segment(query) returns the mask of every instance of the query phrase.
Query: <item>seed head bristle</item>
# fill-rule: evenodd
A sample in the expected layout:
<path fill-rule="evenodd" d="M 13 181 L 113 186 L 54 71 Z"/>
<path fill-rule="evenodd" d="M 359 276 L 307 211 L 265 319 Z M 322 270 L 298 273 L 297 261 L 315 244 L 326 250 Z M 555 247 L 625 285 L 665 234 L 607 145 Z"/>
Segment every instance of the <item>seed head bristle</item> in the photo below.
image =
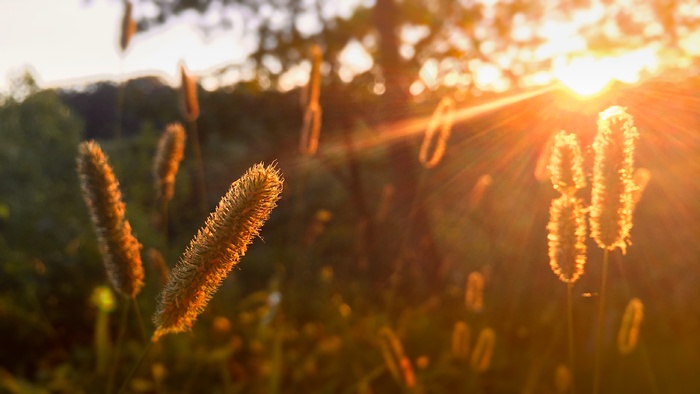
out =
<path fill-rule="evenodd" d="M 184 151 L 186 134 L 183 127 L 178 123 L 174 123 L 167 126 L 165 131 L 159 141 L 154 159 L 154 165 L 153 170 L 159 199 L 166 202 L 173 199 L 175 178 L 178 171 L 179 165 L 184 156 Z"/>
<path fill-rule="evenodd" d="M 183 64 L 180 64 L 181 88 L 181 94 L 183 102 L 183 117 L 189 121 L 194 121 L 199 117 L 200 113 L 197 91 L 197 85 L 194 79 L 188 75 L 186 70 Z"/>
<path fill-rule="evenodd" d="M 626 354 L 632 352 L 635 348 L 638 341 L 640 326 L 643 319 L 643 304 L 639 298 L 632 298 L 629 302 L 626 308 L 618 334 L 617 340 L 619 353 Z"/>
<path fill-rule="evenodd" d="M 554 189 L 563 194 L 572 195 L 578 190 L 586 186 L 586 183 L 583 168 L 583 160 L 580 147 L 575 134 L 561 131 L 555 135 L 552 152 L 548 168 Z"/>
<path fill-rule="evenodd" d="M 154 319 L 157 328 L 152 340 L 157 341 L 163 334 L 187 331 L 202 311 L 232 267 L 237 264 L 246 251 L 253 238 L 259 234 L 260 229 L 269 216 L 281 194 L 283 182 L 281 175 L 274 166 L 265 167 L 260 163 L 251 168 L 238 180 L 233 183 L 215 210 L 206 221 L 204 228 L 200 229 L 177 264 L 171 272 L 169 280 L 161 294 Z"/>
<path fill-rule="evenodd" d="M 121 25 L 120 48 L 123 53 L 127 48 L 129 44 L 132 37 L 136 31 L 137 26 L 135 22 L 132 17 L 132 3 L 129 1 L 124 1 L 124 11 Z"/>
<path fill-rule="evenodd" d="M 550 220 L 547 226 L 550 266 L 554 273 L 565 283 L 574 283 L 583 273 L 586 260 L 586 248 L 585 244 L 586 232 L 585 215 L 581 200 L 569 195 L 564 194 L 552 201 L 550 209 Z"/>
<path fill-rule="evenodd" d="M 485 328 L 481 330 L 474 348 L 470 362 L 472 369 L 477 372 L 484 372 L 489 368 L 493 354 L 496 338 L 494 330 L 490 328 Z"/>
<path fill-rule="evenodd" d="M 455 103 L 450 97 L 444 97 L 439 103 L 432 116 L 431 120 L 429 121 L 419 153 L 419 160 L 424 167 L 429 169 L 435 167 L 441 160 L 446 148 L 447 141 L 449 138 L 454 120 L 454 115 Z"/>
<path fill-rule="evenodd" d="M 451 348 L 452 358 L 459 360 L 467 360 L 469 356 L 470 346 L 470 333 L 469 326 L 465 323 L 459 320 L 454 326 L 452 336 Z"/>
<path fill-rule="evenodd" d="M 125 205 L 122 201 L 119 185 L 107 160 L 99 145 L 93 141 L 80 143 L 77 161 L 77 169 L 80 179 L 84 199 L 89 211 L 93 225 L 97 234 L 99 246 L 110 282 L 116 291 L 128 297 L 135 297 L 143 286 L 144 275 L 140 253 L 141 245 L 132 234 L 130 224 L 125 218 Z"/>
<path fill-rule="evenodd" d="M 598 131 L 593 143 L 595 154 L 593 173 L 591 206 L 590 213 L 591 235 L 599 247 L 612 251 L 618 247 L 625 253 L 630 231 L 632 227 L 633 195 L 637 187 L 633 181 L 635 144 L 639 135 L 633 123 L 632 117 L 621 107 L 613 106 L 599 114 Z"/>

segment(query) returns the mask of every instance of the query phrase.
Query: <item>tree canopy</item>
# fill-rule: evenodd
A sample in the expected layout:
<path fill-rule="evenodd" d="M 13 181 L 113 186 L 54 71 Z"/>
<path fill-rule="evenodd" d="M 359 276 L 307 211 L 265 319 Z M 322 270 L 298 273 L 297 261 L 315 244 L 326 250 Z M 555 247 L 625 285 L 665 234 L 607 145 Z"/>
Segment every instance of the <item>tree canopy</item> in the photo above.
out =
<path fill-rule="evenodd" d="M 336 56 L 351 42 L 358 41 L 373 58 L 375 74 L 397 73 L 405 76 L 404 86 L 418 77 L 419 70 L 434 75 L 422 75 L 425 84 L 475 85 L 475 78 L 454 78 L 481 72 L 487 72 L 495 82 L 490 87 L 503 90 L 535 76 L 538 72 L 551 70 L 554 65 L 582 55 L 605 56 L 646 48 L 674 61 L 694 55 L 695 30 L 700 20 L 700 7 L 688 1 L 670 0 L 645 1 L 641 0 L 616 1 L 564 0 L 537 2 L 522 0 L 499 1 L 441 0 L 364 0 L 338 2 L 333 0 L 304 1 L 300 0 L 138 0 L 156 11 L 140 18 L 140 29 L 150 29 L 179 14 L 194 10 L 201 15 L 199 27 L 208 32 L 223 28 L 235 28 L 256 36 L 259 44 L 253 56 L 259 71 L 273 79 L 305 58 L 305 47 L 310 43 L 320 44 L 335 76 L 343 73 Z"/>

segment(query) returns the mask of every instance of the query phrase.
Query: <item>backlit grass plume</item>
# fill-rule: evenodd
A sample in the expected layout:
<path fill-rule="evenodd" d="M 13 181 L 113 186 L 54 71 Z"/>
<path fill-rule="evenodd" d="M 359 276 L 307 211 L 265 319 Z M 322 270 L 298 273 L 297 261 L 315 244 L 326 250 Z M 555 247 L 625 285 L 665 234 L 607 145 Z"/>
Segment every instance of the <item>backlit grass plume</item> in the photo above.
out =
<path fill-rule="evenodd" d="M 232 184 L 214 212 L 208 218 L 204 228 L 200 229 L 179 261 L 171 272 L 169 281 L 161 294 L 154 318 L 157 327 L 152 340 L 157 341 L 163 334 L 187 331 L 204 308 L 228 273 L 244 254 L 275 206 L 282 190 L 283 180 L 277 169 L 273 166 L 264 167 L 261 163 L 251 168 L 238 180 Z"/>
<path fill-rule="evenodd" d="M 489 368 L 494 351 L 496 338 L 494 330 L 490 328 L 485 328 L 481 330 L 479 335 L 471 357 L 470 364 L 473 370 L 477 372 L 484 372 Z"/>
<path fill-rule="evenodd" d="M 319 46 L 314 44 L 309 49 L 309 51 L 311 66 L 308 83 L 303 87 L 301 91 L 300 103 L 303 109 L 318 104 L 320 96 L 321 76 L 322 55 L 322 51 Z"/>
<path fill-rule="evenodd" d="M 183 117 L 189 121 L 195 120 L 199 117 L 200 113 L 197 91 L 197 85 L 195 80 L 189 76 L 183 64 L 180 64 L 181 90 L 181 95 L 183 102 Z"/>
<path fill-rule="evenodd" d="M 389 327 L 382 327 L 379 332 L 380 348 L 385 361 L 385 365 L 396 382 L 408 388 L 415 387 L 415 376 L 412 365 L 409 359 L 405 356 L 401 342 L 394 332 Z"/>
<path fill-rule="evenodd" d="M 482 274 L 476 271 L 469 274 L 466 285 L 465 294 L 465 305 L 470 311 L 479 312 L 483 309 L 483 298 L 484 278 Z"/>
<path fill-rule="evenodd" d="M 469 326 L 465 323 L 459 320 L 454 326 L 452 335 L 451 350 L 452 357 L 457 360 L 467 360 L 469 356 L 470 346 L 470 333 Z"/>
<path fill-rule="evenodd" d="M 179 123 L 174 123 L 167 126 L 165 131 L 161 137 L 158 144 L 154 160 L 154 168 L 153 168 L 158 194 L 158 198 L 162 201 L 170 201 L 174 194 L 174 184 L 179 165 L 184 155 L 185 140 L 186 136 L 184 129 Z"/>
<path fill-rule="evenodd" d="M 310 104 L 305 111 L 300 137 L 300 143 L 299 148 L 301 153 L 307 155 L 312 156 L 317 152 L 320 135 L 322 116 L 322 109 L 318 103 Z"/>
<path fill-rule="evenodd" d="M 308 84 L 303 88 L 301 99 L 302 105 L 305 111 L 300 136 L 300 153 L 311 156 L 315 154 L 318 148 L 318 143 L 320 136 L 322 113 L 322 109 L 320 105 L 321 72 L 322 56 L 321 48 L 317 45 L 312 45 L 309 51 L 312 67 L 310 72 Z"/>
<path fill-rule="evenodd" d="M 125 218 L 125 205 L 122 201 L 119 185 L 108 162 L 106 157 L 98 144 L 93 141 L 80 143 L 77 161 L 77 167 L 84 199 L 89 210 L 93 225 L 98 236 L 99 246 L 110 282 L 117 292 L 132 298 L 138 294 L 143 285 L 144 274 L 140 254 L 141 245 L 132 234 L 130 224 Z"/>
<path fill-rule="evenodd" d="M 632 224 L 632 213 L 634 205 L 633 196 L 637 187 L 633 180 L 635 143 L 639 136 L 632 119 L 623 107 L 613 106 L 599 114 L 598 131 L 593 143 L 595 154 L 593 173 L 592 194 L 590 213 L 591 235 L 599 247 L 611 251 L 618 247 L 625 252 Z"/>
<path fill-rule="evenodd" d="M 554 189 L 563 194 L 572 195 L 578 190 L 586 186 L 586 183 L 583 168 L 583 160 L 580 147 L 575 134 L 561 131 L 555 135 L 552 152 L 548 168 Z"/>
<path fill-rule="evenodd" d="M 426 130 L 424 138 L 419 153 L 419 160 L 424 167 L 429 169 L 435 167 L 440 161 L 445 152 L 447 141 L 449 138 L 454 120 L 454 115 L 455 103 L 450 97 L 444 97 L 440 102 L 434 112 Z"/>
<path fill-rule="evenodd" d="M 136 31 L 136 24 L 132 17 L 132 3 L 129 1 L 124 1 L 124 12 L 121 25 L 120 46 L 121 51 L 124 52 L 127 48 L 132 37 Z"/>
<path fill-rule="evenodd" d="M 638 341 L 640 326 L 643 319 L 643 303 L 637 298 L 631 299 L 626 308 L 618 334 L 617 341 L 618 349 L 623 355 L 633 351 Z"/>
<path fill-rule="evenodd" d="M 586 258 L 586 248 L 585 244 L 586 230 L 585 215 L 581 200 L 569 195 L 563 194 L 558 198 L 553 200 L 550 209 L 550 220 L 547 226 L 550 266 L 554 273 L 565 283 L 573 283 L 583 274 Z"/>

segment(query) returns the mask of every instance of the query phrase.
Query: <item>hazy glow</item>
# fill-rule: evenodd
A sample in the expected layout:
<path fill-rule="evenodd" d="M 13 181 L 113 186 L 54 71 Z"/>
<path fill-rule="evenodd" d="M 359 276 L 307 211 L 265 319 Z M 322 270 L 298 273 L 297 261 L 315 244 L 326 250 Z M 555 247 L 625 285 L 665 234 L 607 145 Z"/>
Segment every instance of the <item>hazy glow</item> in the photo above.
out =
<path fill-rule="evenodd" d="M 644 72 L 654 72 L 658 66 L 657 52 L 649 48 L 645 48 L 615 56 L 597 58 L 589 55 L 582 57 L 575 58 L 569 62 L 555 62 L 553 73 L 556 79 L 572 91 L 583 96 L 593 95 L 601 91 L 613 81 L 617 81 L 630 84 L 638 82 Z"/>

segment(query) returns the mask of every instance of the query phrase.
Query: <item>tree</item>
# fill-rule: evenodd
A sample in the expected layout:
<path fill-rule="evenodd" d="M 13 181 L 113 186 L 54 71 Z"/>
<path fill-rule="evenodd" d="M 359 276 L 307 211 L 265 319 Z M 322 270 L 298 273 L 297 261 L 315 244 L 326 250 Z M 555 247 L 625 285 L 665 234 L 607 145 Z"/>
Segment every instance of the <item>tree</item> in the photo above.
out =
<path fill-rule="evenodd" d="M 554 2 L 533 2 L 522 0 L 483 2 L 460 0 L 381 0 L 360 2 L 343 10 L 335 0 L 304 1 L 300 0 L 182 0 L 178 1 L 140 0 L 155 5 L 157 15 L 140 20 L 141 30 L 161 24 L 174 15 L 193 10 L 214 17 L 202 19 L 201 28 L 206 31 L 243 24 L 244 30 L 259 37 L 259 46 L 252 56 L 259 76 L 276 82 L 281 75 L 302 61 L 308 43 L 320 44 L 330 70 L 324 87 L 334 98 L 322 93 L 324 119 L 338 113 L 337 131 L 343 134 L 348 158 L 349 190 L 361 221 L 371 222 L 362 195 L 362 181 L 350 131 L 353 118 L 359 117 L 381 131 L 387 132 L 400 122 L 408 120 L 411 101 L 410 87 L 417 80 L 438 93 L 454 90 L 471 93 L 486 89 L 502 90 L 515 87 L 540 72 L 551 70 L 555 64 L 583 54 L 607 55 L 646 47 L 683 52 L 682 39 L 700 20 L 688 7 L 675 0 L 659 0 L 651 3 L 637 0 L 628 5 L 584 0 L 562 0 Z M 396 193 L 393 216 L 406 219 L 410 232 L 407 243 L 426 246 L 418 258 L 430 260 L 427 266 L 437 267 L 441 257 L 432 239 L 429 219 L 423 205 L 417 202 L 419 172 L 414 139 L 409 137 L 397 140 L 388 147 L 388 162 L 391 166 Z M 343 64 L 337 60 L 340 52 L 353 40 L 362 43 L 373 59 L 373 67 L 364 77 L 366 81 L 383 86 L 383 96 L 369 109 L 363 102 L 372 101 L 367 95 L 353 102 L 351 96 L 353 84 L 340 83 Z M 494 81 L 486 87 L 479 74 L 485 70 L 493 74 Z M 440 88 L 455 71 L 462 77 L 448 88 Z M 324 133 L 330 129 L 324 120 Z M 245 15 L 242 19 L 226 15 Z M 235 12 L 224 14 L 225 8 Z"/>

